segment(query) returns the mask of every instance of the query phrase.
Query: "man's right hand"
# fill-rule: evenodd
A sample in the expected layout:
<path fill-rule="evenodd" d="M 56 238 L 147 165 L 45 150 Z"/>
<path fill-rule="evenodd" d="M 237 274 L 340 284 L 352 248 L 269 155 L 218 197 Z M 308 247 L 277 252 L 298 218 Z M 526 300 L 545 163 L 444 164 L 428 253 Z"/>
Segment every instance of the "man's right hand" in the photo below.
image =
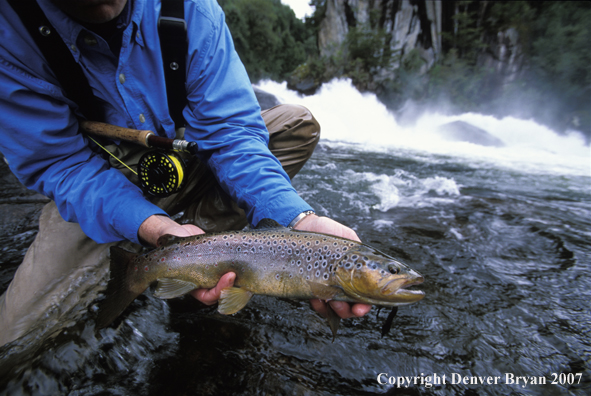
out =
<path fill-rule="evenodd" d="M 204 234 L 204 231 L 195 225 L 189 224 L 181 225 L 168 217 L 159 215 L 152 215 L 145 220 L 141 225 L 138 232 L 139 239 L 150 246 L 157 247 L 157 243 L 159 238 L 164 235 L 172 235 L 182 237 Z"/>
<path fill-rule="evenodd" d="M 166 216 L 154 215 L 144 221 L 140 227 L 138 234 L 142 241 L 152 246 L 157 247 L 157 243 L 159 238 L 164 235 L 173 235 L 183 237 L 204 234 L 203 230 L 196 226 L 191 224 L 181 225 Z M 191 295 L 201 302 L 207 305 L 214 305 L 219 299 L 221 290 L 232 286 L 235 278 L 235 274 L 231 272 L 223 275 L 214 288 L 210 289 L 197 289 L 191 292 Z"/>

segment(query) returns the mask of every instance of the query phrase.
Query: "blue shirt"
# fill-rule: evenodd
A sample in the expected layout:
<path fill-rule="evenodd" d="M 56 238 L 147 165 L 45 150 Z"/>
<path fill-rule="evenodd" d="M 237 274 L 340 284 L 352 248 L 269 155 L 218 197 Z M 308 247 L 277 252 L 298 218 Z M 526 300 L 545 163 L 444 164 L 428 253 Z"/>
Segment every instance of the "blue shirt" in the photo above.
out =
<path fill-rule="evenodd" d="M 85 136 L 78 131 L 77 105 L 67 98 L 43 57 L 14 11 L 3 0 L 0 4 L 0 150 L 8 160 L 10 168 L 24 185 L 55 200 L 60 213 L 65 220 L 79 223 L 85 234 L 100 244 L 127 239 L 138 243 L 138 227 L 147 217 L 165 212 L 144 198 L 141 191 L 91 149 Z M 268 133 L 260 114 L 260 108 L 245 70 L 236 53 L 222 11 L 215 0 L 185 0 L 185 9 L 188 34 L 187 81 L 188 103 L 183 113 L 187 123 L 185 138 L 198 142 L 201 158 L 213 171 L 220 184 L 246 212 L 249 221 L 255 225 L 263 218 L 272 218 L 285 226 L 300 213 L 311 208 L 297 194 L 277 159 L 268 151 Z M 68 17 L 49 0 L 38 0 L 39 4 L 82 68 L 106 115 L 105 122 L 130 128 L 154 131 L 163 136 L 174 137 L 174 124 L 168 113 L 157 22 L 160 11 L 160 1 L 132 0 L 131 21 L 124 31 L 119 56 L 114 55 L 105 41 Z"/>

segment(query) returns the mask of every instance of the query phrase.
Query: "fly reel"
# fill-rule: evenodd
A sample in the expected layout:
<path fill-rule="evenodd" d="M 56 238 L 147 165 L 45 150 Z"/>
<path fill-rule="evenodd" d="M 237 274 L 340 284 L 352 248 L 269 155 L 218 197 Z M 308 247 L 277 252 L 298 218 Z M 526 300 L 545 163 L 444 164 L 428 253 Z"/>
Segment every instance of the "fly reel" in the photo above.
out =
<path fill-rule="evenodd" d="M 179 191 L 184 180 L 184 167 L 182 159 L 172 152 L 164 152 L 157 150 L 146 153 L 142 156 L 138 164 L 138 176 L 142 189 L 151 195 L 159 197 L 166 197 Z"/>

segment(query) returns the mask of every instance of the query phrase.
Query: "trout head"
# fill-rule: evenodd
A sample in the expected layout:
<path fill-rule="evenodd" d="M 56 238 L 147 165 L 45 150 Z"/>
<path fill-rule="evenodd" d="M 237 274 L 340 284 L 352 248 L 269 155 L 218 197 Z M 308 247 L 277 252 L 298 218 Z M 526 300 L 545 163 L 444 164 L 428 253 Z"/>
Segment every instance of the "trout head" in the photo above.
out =
<path fill-rule="evenodd" d="M 386 306 L 395 306 L 409 304 L 421 300 L 424 296 L 424 292 L 417 290 L 410 290 L 406 288 L 423 282 L 423 276 L 406 265 L 397 260 L 377 251 L 348 251 L 339 264 L 335 273 L 337 281 L 347 295 L 365 303 Z"/>

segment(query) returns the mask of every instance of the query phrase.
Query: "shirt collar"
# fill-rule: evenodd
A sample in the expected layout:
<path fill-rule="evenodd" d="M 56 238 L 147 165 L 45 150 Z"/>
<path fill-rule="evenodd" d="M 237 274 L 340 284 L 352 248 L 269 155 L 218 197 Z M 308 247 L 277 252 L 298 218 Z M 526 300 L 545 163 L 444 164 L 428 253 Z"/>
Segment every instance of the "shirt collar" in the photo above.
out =
<path fill-rule="evenodd" d="M 50 0 L 38 0 L 39 5 L 54 28 L 64 41 L 77 62 L 79 61 L 80 53 L 76 46 L 78 37 L 82 31 L 87 31 L 84 27 L 70 17 L 60 9 Z M 134 31 L 137 31 L 142 17 L 144 4 L 145 0 L 128 0 L 127 4 L 119 17 L 120 21 L 116 27 L 124 29 L 132 22 L 134 25 Z M 140 36 L 138 42 L 142 44 Z"/>

